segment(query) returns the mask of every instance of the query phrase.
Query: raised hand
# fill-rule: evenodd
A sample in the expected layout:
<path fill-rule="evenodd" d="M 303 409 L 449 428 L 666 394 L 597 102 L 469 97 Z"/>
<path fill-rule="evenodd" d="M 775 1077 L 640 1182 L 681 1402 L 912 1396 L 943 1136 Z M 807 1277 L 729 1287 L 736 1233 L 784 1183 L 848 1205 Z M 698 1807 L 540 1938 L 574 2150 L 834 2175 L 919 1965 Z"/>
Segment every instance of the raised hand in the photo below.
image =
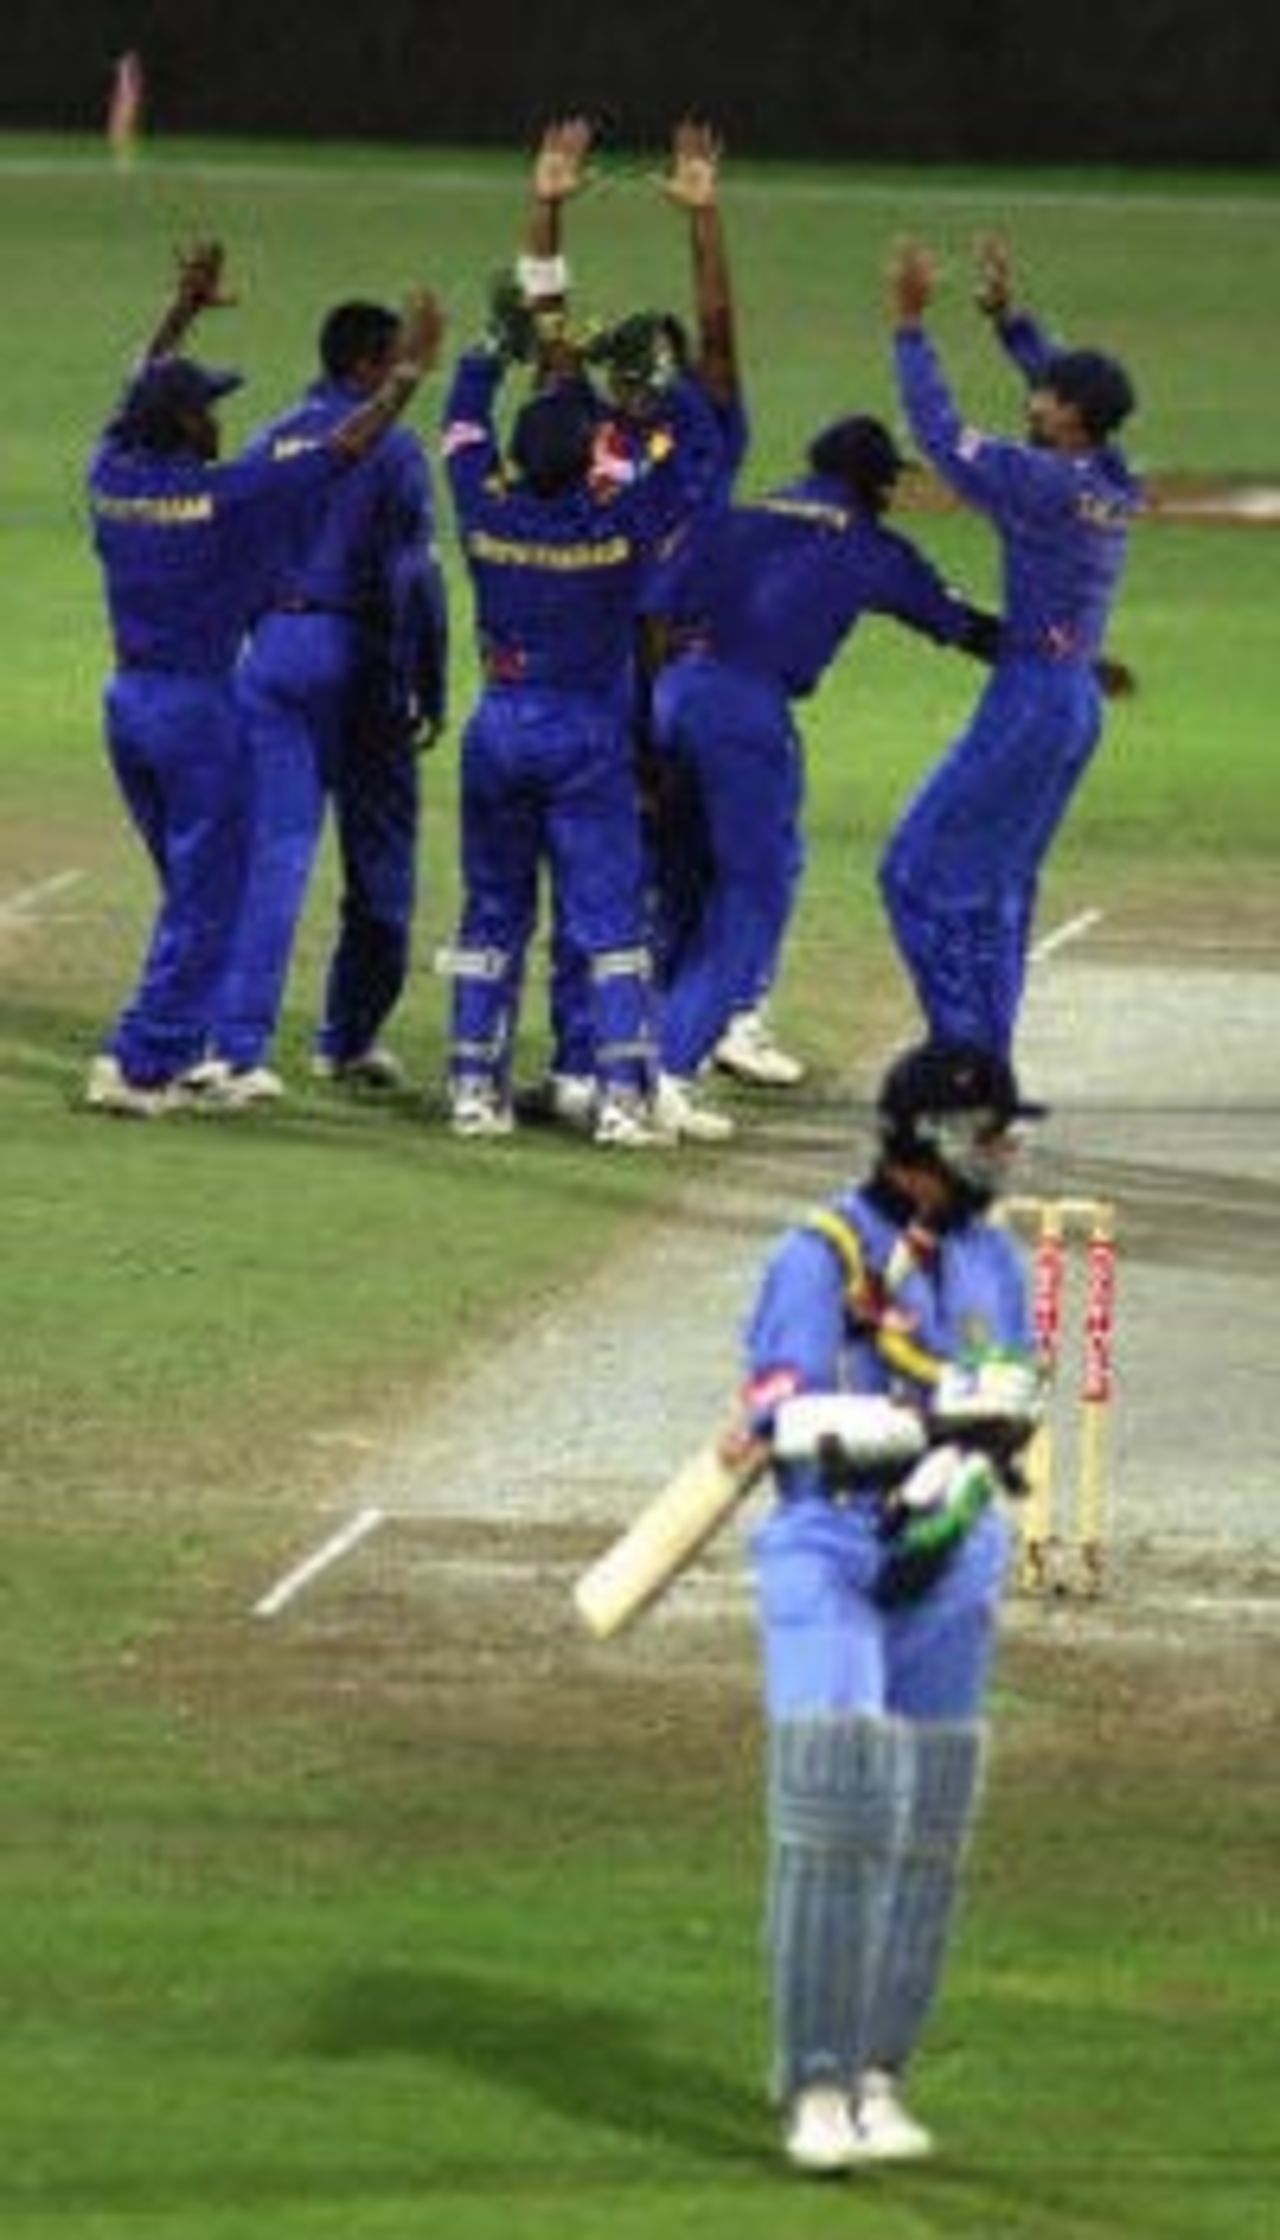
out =
<path fill-rule="evenodd" d="M 687 117 L 677 125 L 673 134 L 670 169 L 658 182 L 662 192 L 670 201 L 688 210 L 708 209 L 716 205 L 722 141 L 709 125 Z"/>
<path fill-rule="evenodd" d="M 897 324 L 914 325 L 920 320 L 932 301 L 937 284 L 937 265 L 933 254 L 923 245 L 910 240 L 900 240 L 893 246 L 887 269 L 887 278 L 891 310 Z"/>
<path fill-rule="evenodd" d="M 551 121 L 545 129 L 534 160 L 533 191 L 537 200 L 557 204 L 574 196 L 587 184 L 589 176 L 587 162 L 592 140 L 592 126 L 586 118 L 580 115 Z"/>
<path fill-rule="evenodd" d="M 1011 309 L 1014 297 L 1013 263 L 1009 246 L 1000 236 L 984 234 L 975 242 L 975 301 L 981 313 L 992 318 L 1004 318 Z"/>
<path fill-rule="evenodd" d="M 176 252 L 178 301 L 189 317 L 209 309 L 229 308 L 235 304 L 236 298 L 224 288 L 225 252 L 221 242 L 209 238 L 180 246 Z"/>

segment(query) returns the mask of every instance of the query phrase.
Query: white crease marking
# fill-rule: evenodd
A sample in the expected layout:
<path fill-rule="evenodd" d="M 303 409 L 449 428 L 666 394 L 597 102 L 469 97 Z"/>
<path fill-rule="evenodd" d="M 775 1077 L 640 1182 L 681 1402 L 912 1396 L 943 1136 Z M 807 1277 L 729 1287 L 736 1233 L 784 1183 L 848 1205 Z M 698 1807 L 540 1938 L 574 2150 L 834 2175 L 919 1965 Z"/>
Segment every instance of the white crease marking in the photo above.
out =
<path fill-rule="evenodd" d="M 1101 908 L 1090 908 L 1079 913 L 1045 935 L 1031 946 L 1030 959 L 1032 964 L 1042 963 L 1057 952 L 1088 934 L 1106 916 Z"/>
<path fill-rule="evenodd" d="M 84 871 L 71 869 L 53 875 L 0 901 L 0 928 L 11 927 L 25 923 L 38 916 L 47 901 L 78 883 L 85 877 Z"/>
<path fill-rule="evenodd" d="M 321 1573 L 338 1561 L 383 1524 L 387 1513 L 379 1506 L 370 1504 L 361 1509 L 343 1526 L 285 1575 L 253 1605 L 253 1615 L 264 1618 L 274 1617 Z"/>

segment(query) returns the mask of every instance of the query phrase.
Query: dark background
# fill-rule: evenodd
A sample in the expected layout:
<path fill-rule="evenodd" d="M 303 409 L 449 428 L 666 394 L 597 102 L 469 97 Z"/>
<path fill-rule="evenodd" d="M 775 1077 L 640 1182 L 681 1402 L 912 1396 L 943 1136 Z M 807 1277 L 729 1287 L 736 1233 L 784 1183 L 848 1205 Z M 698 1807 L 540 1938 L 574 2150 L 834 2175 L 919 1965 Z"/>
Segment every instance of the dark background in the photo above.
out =
<path fill-rule="evenodd" d="M 125 0 L 0 0 L 0 126 L 97 131 L 115 54 L 136 47 L 146 63 L 152 129 L 164 132 L 524 146 L 547 116 L 583 108 L 620 144 L 653 144 L 687 108 L 715 119 L 737 156 L 1188 165 L 1274 162 L 1280 152 L 1280 5 L 1277 0 L 1048 0 L 629 0 L 353 0 L 338 14 L 329 0 Z"/>

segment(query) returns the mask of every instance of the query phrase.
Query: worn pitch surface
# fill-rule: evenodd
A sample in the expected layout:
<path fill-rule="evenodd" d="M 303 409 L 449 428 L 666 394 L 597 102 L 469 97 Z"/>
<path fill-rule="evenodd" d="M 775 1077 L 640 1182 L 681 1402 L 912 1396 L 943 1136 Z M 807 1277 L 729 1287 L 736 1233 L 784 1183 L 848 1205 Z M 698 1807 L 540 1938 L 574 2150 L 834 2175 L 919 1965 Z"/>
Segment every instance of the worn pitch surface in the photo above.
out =
<path fill-rule="evenodd" d="M 1263 947 L 1235 956 L 1216 934 L 1187 930 L 1182 957 L 1106 916 L 1093 934 L 1034 971 L 1019 1052 L 1022 1074 L 1055 1108 L 1020 1187 L 1113 1199 L 1119 1218 L 1119 1296 L 1111 1457 L 1109 1587 L 1102 1604 L 1054 1613 L 1012 1607 L 1014 1628 L 1055 1623 L 1062 1633 L 1268 1632 L 1280 1618 L 1280 1537 L 1274 1493 L 1273 1363 L 1280 1355 L 1280 1138 L 1280 978 Z M 373 1456 L 350 1491 L 351 1507 L 378 1503 L 388 1522 L 308 1594 L 441 1598 L 493 1594 L 572 1658 L 582 1650 L 568 1596 L 573 1573 L 620 1529 L 718 1419 L 737 1377 L 737 1336 L 765 1249 L 782 1224 L 862 1165 L 868 1140 L 866 1096 L 882 1060 L 875 1052 L 848 1101 L 774 1097 L 729 1155 L 702 1162 L 691 1152 L 679 1200 L 649 1241 L 536 1312 L 517 1338 L 477 1359 L 407 1436 Z M 745 1672 L 752 1652 L 742 1536 L 751 1528 L 748 1511 L 629 1638 L 589 1655 L 670 1672 L 686 1655 Z M 1060 1454 L 1068 1480 L 1074 1463 L 1073 1361 L 1062 1368 Z M 1078 1276 L 1068 1293 L 1068 1319 L 1079 1324 Z"/>

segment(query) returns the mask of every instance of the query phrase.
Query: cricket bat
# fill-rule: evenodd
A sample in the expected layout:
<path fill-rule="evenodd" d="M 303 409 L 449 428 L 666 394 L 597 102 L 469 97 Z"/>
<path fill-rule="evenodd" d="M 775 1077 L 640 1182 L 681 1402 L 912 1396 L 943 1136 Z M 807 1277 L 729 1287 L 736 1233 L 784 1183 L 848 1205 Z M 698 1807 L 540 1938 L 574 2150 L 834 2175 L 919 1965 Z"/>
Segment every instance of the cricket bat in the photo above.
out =
<path fill-rule="evenodd" d="M 726 1462 L 716 1441 L 708 1441 L 691 1455 L 630 1525 L 576 1581 L 572 1594 L 580 1616 L 593 1636 L 603 1641 L 619 1633 L 665 1592 L 721 1527 L 769 1467 L 769 1448 L 752 1444 L 738 1462 Z"/>

